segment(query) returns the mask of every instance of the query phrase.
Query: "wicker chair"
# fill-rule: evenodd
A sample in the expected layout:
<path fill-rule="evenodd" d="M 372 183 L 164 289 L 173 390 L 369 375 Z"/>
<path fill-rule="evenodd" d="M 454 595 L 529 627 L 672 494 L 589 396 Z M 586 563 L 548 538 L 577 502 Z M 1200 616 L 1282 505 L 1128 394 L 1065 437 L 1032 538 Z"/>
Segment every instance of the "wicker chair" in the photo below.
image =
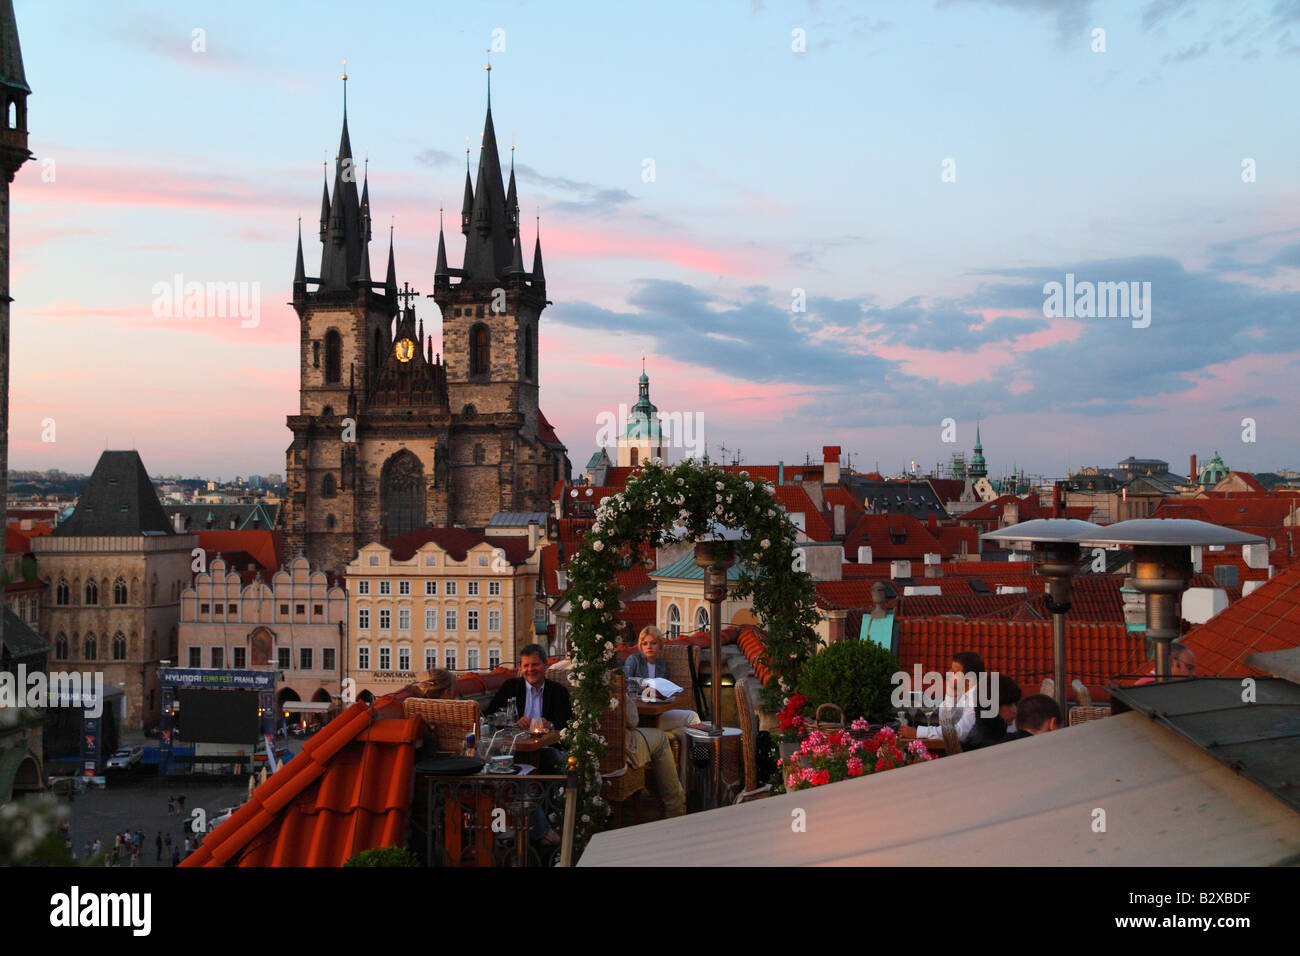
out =
<path fill-rule="evenodd" d="M 1088 706 L 1075 706 L 1070 709 L 1068 717 L 1068 725 L 1072 727 L 1078 724 L 1111 716 L 1112 710 L 1110 705 L 1092 705 Z"/>
<path fill-rule="evenodd" d="M 737 711 L 742 737 L 744 772 L 743 788 L 736 799 L 737 805 L 771 791 L 771 784 L 765 784 L 760 787 L 757 781 L 757 741 L 758 725 L 757 718 L 753 711 L 748 690 L 744 683 L 736 683 L 735 690 Z"/>
<path fill-rule="evenodd" d="M 421 717 L 436 738 L 438 751 L 448 753 L 462 753 L 466 736 L 471 732 L 477 733 L 479 717 L 479 706 L 474 700 L 407 698 L 403 703 L 403 712 L 408 717 Z"/>
<path fill-rule="evenodd" d="M 660 651 L 668 669 L 668 679 L 682 687 L 683 691 L 679 696 L 683 708 L 693 707 L 694 695 L 694 685 L 691 674 L 690 653 L 693 649 L 690 645 L 664 645 Z"/>

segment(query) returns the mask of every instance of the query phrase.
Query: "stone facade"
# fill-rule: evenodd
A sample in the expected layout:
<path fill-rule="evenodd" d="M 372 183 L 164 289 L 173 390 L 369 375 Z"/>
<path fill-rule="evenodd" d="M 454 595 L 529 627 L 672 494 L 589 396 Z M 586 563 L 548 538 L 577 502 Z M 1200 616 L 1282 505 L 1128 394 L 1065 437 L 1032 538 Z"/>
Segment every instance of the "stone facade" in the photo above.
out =
<path fill-rule="evenodd" d="M 294 701 L 334 704 L 340 696 L 342 630 L 347 618 L 347 594 L 321 571 L 312 571 L 306 558 L 298 557 L 272 576 L 270 585 L 259 579 L 243 585 L 239 575 L 228 571 L 224 560 L 216 559 L 207 572 L 196 575 L 193 585 L 181 594 L 179 667 L 250 669 L 274 667 L 280 672 L 276 687 L 277 704 Z"/>
<path fill-rule="evenodd" d="M 139 535 L 121 536 L 41 536 L 32 539 L 46 600 L 39 617 L 39 632 L 51 647 L 50 663 L 54 669 L 103 672 L 105 688 L 122 688 L 125 713 L 118 714 L 122 726 L 143 729 L 159 717 L 157 669 L 160 658 L 176 662 L 180 594 L 190 581 L 192 552 L 198 545 L 197 535 Z"/>

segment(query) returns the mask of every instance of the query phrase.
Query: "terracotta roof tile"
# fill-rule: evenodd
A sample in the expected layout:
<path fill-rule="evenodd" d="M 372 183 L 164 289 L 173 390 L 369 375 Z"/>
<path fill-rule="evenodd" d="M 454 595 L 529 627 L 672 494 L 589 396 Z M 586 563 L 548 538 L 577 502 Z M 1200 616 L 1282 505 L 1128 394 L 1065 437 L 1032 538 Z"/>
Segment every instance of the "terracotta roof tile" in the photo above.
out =
<path fill-rule="evenodd" d="M 1201 676 L 1224 677 L 1267 676 L 1245 664 L 1245 658 L 1255 653 L 1300 647 L 1300 568 L 1285 568 L 1252 593 L 1241 598 L 1207 622 L 1188 633 L 1182 641 L 1197 654 L 1196 673 Z"/>
<path fill-rule="evenodd" d="M 408 561 L 425 543 L 434 542 L 456 561 L 463 561 L 471 548 L 484 543 L 504 551 L 507 559 L 513 566 L 526 562 L 531 553 L 526 538 L 514 536 L 492 536 L 478 530 L 427 527 L 417 529 L 385 543 L 395 560 Z"/>

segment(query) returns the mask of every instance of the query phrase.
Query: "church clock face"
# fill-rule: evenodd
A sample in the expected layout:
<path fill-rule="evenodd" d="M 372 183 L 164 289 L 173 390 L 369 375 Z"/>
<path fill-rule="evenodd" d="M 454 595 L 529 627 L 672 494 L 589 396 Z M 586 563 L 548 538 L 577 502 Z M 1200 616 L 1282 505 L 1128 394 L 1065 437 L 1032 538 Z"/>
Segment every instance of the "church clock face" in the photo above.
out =
<path fill-rule="evenodd" d="M 415 349 L 413 341 L 408 338 L 403 338 L 395 343 L 395 357 L 400 361 L 404 363 L 408 362 L 413 358 Z"/>

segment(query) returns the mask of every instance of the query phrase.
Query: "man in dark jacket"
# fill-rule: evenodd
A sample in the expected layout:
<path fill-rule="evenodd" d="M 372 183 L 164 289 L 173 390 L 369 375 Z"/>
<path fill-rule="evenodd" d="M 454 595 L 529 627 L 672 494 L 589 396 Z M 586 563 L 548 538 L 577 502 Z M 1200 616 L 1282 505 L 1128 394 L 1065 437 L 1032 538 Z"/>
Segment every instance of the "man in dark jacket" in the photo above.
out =
<path fill-rule="evenodd" d="M 484 714 L 492 714 L 507 707 L 510 700 L 514 700 L 520 729 L 529 729 L 532 718 L 541 718 L 548 724 L 547 730 L 560 730 L 567 724 L 571 716 L 571 707 L 567 688 L 557 682 L 545 680 L 546 656 L 544 649 L 539 644 L 529 644 L 520 650 L 518 676 L 504 682 L 485 710 Z M 559 749 L 551 747 L 539 751 L 539 769 L 544 773 L 561 773 L 564 767 L 564 755 Z"/>

